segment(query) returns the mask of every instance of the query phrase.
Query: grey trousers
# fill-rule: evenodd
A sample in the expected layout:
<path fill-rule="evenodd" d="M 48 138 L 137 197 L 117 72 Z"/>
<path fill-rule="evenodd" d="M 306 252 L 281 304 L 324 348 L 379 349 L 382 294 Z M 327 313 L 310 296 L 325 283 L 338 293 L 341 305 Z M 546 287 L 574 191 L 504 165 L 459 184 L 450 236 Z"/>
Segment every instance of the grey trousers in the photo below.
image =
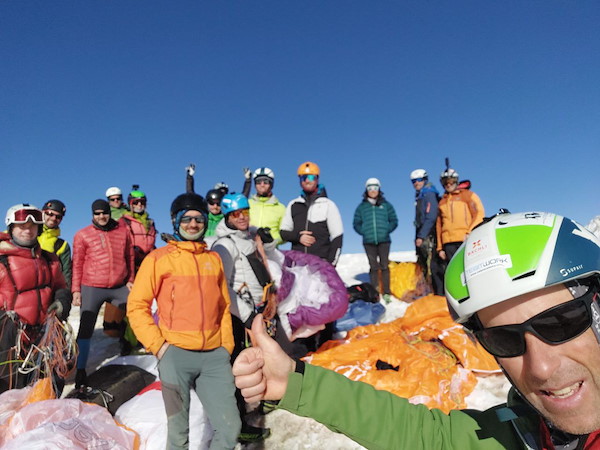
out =
<path fill-rule="evenodd" d="M 209 351 L 192 351 L 179 348 L 171 345 L 160 360 L 158 366 L 162 387 L 162 393 L 168 420 L 167 449 L 187 449 L 189 445 L 189 427 L 190 389 L 194 390 L 199 398 L 214 430 L 214 436 L 210 446 L 211 449 L 234 449 L 242 426 L 236 404 L 234 380 L 231 369 L 230 354 L 222 347 Z"/>

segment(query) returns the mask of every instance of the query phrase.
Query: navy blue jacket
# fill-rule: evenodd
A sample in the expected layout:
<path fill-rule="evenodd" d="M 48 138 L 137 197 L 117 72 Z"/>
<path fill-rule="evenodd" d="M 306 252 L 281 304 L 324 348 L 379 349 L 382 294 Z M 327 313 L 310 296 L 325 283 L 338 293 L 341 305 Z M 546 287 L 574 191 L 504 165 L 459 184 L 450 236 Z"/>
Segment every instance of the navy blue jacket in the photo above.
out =
<path fill-rule="evenodd" d="M 439 194 L 435 187 L 429 181 L 420 191 L 415 192 L 415 205 L 416 209 L 415 218 L 416 238 L 424 239 L 430 235 L 435 236 L 435 225 L 438 214 L 438 202 Z"/>

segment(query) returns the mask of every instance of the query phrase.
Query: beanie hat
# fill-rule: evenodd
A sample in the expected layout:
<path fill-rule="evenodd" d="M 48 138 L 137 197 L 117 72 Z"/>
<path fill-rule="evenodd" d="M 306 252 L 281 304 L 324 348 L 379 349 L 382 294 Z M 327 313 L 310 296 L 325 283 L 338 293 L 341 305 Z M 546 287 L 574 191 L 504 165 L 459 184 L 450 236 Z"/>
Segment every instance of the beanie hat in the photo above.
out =
<path fill-rule="evenodd" d="M 93 213 L 98 210 L 100 210 L 106 213 L 110 213 L 110 207 L 109 203 L 105 200 L 101 199 L 96 199 L 92 204 L 92 213 Z"/>

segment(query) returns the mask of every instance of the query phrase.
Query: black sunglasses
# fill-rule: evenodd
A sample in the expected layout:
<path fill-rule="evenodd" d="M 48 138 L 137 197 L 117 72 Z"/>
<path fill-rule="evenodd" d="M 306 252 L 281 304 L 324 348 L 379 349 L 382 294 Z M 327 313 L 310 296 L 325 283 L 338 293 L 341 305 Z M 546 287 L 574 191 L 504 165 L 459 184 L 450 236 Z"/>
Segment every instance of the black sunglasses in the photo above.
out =
<path fill-rule="evenodd" d="M 184 224 L 191 223 L 191 222 L 193 219 L 196 223 L 201 224 L 205 222 L 204 216 L 183 216 L 180 221 L 182 223 L 186 223 Z"/>
<path fill-rule="evenodd" d="M 483 347 L 491 354 L 497 357 L 508 358 L 523 355 L 526 351 L 525 332 L 531 333 L 543 342 L 552 345 L 558 345 L 574 339 L 584 333 L 592 324 L 592 316 L 591 305 L 598 293 L 596 286 L 591 286 L 587 293 L 573 300 L 552 307 L 534 316 L 522 323 L 485 328 L 474 331 L 475 335 Z"/>

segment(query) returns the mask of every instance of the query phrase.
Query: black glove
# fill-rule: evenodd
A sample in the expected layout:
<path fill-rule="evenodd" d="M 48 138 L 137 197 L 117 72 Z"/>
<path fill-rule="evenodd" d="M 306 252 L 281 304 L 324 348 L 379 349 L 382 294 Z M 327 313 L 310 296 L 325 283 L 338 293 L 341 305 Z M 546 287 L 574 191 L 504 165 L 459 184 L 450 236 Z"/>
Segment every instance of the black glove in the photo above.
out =
<path fill-rule="evenodd" d="M 160 234 L 160 236 L 163 241 L 167 243 L 170 241 L 175 240 L 174 236 L 171 234 L 164 232 Z"/>
<path fill-rule="evenodd" d="M 270 228 L 266 227 L 262 227 L 257 229 L 257 233 L 263 243 L 267 244 L 272 242 L 275 240 L 274 239 L 270 233 Z"/>
<path fill-rule="evenodd" d="M 67 289 L 63 289 L 56 290 L 54 297 L 54 301 L 49 307 L 47 311 L 49 313 L 55 311 L 56 316 L 59 320 L 64 321 L 68 318 L 71 308 L 72 296 L 71 292 Z"/>

